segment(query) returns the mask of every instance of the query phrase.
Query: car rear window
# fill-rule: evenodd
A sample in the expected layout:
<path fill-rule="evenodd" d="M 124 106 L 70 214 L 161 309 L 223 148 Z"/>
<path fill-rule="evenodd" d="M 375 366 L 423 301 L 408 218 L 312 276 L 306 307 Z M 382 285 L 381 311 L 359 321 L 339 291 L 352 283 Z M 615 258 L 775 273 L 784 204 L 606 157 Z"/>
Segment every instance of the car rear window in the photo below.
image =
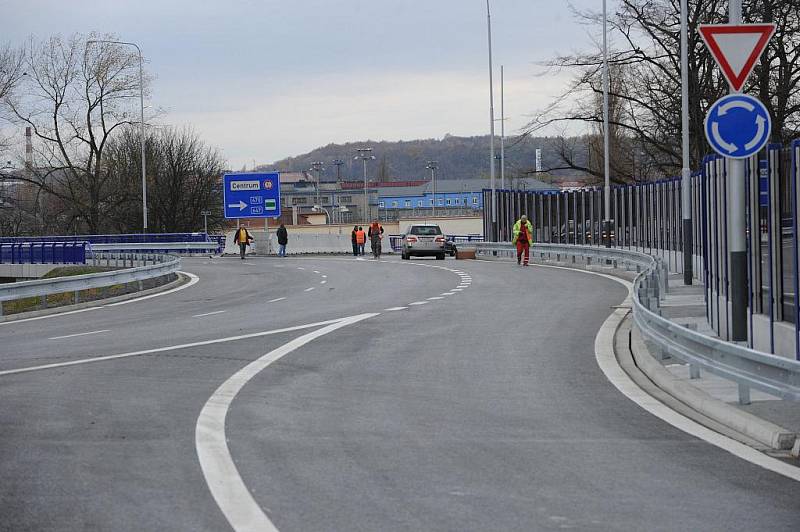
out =
<path fill-rule="evenodd" d="M 440 235 L 442 234 L 441 229 L 437 226 L 412 226 L 411 229 L 410 234 L 414 235 L 429 236 Z"/>

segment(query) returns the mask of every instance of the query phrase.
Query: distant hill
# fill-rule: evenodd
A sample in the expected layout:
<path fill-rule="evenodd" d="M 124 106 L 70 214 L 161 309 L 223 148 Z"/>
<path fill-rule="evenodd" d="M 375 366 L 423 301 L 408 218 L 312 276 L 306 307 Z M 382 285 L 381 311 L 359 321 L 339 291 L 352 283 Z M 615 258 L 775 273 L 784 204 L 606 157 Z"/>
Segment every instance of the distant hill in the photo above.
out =
<path fill-rule="evenodd" d="M 447 135 L 440 140 L 431 139 L 391 142 L 378 142 L 368 141 L 343 144 L 330 144 L 307 153 L 275 162 L 269 168 L 281 171 L 305 171 L 311 168 L 312 161 L 322 161 L 325 165 L 325 171 L 322 175 L 323 180 L 336 178 L 336 167 L 331 161 L 338 159 L 342 160 L 341 175 L 343 179 L 363 179 L 363 167 L 361 161 L 353 161 L 357 148 L 372 147 L 375 161 L 370 161 L 367 166 L 368 178 L 395 181 L 427 178 L 431 173 L 426 168 L 427 161 L 434 160 L 440 164 L 436 179 L 488 178 L 490 171 L 488 163 L 490 136 L 462 137 Z M 506 138 L 506 177 L 519 177 L 535 169 L 535 149 L 542 148 L 543 169 L 555 168 L 561 165 L 558 155 L 558 139 L 546 137 L 520 139 Z M 551 175 L 560 177 L 573 176 L 575 172 L 555 171 Z M 494 146 L 499 155 L 499 138 Z M 579 146 L 583 144 L 582 139 L 573 139 Z M 499 179 L 499 163 L 496 175 Z M 587 152 L 584 148 L 576 152 Z"/>

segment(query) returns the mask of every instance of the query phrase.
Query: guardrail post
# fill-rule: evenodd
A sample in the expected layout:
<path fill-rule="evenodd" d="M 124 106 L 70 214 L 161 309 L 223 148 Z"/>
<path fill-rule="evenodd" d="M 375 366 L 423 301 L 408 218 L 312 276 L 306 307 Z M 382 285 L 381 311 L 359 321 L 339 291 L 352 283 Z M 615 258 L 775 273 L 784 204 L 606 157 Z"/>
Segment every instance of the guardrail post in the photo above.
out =
<path fill-rule="evenodd" d="M 41 296 L 40 297 L 40 301 L 39 308 L 42 309 L 46 309 L 47 307 L 47 296 L 45 295 Z"/>
<path fill-rule="evenodd" d="M 740 383 L 738 385 L 738 393 L 739 399 L 738 401 L 740 405 L 747 405 L 751 404 L 750 391 L 750 387 L 744 384 Z"/>
<path fill-rule="evenodd" d="M 73 296 L 74 304 L 78 304 L 80 300 L 79 294 L 80 292 L 79 290 L 75 290 L 73 294 Z"/>
<path fill-rule="evenodd" d="M 699 379 L 701 375 L 700 374 L 700 366 L 690 363 L 689 366 L 689 378 L 692 379 Z"/>

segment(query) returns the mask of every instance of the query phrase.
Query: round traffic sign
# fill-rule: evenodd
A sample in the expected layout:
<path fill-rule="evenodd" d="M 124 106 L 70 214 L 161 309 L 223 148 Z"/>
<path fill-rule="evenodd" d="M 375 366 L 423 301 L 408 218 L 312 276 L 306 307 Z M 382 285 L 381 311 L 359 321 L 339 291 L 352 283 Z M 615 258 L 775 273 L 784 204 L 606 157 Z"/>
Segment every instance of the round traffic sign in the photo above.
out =
<path fill-rule="evenodd" d="M 705 124 L 705 132 L 708 142 L 716 152 L 725 157 L 739 159 L 747 158 L 757 153 L 765 146 L 769 139 L 771 130 L 771 119 L 768 111 L 762 102 L 751 96 L 743 94 L 731 94 L 721 98 L 713 104 L 706 115 Z"/>

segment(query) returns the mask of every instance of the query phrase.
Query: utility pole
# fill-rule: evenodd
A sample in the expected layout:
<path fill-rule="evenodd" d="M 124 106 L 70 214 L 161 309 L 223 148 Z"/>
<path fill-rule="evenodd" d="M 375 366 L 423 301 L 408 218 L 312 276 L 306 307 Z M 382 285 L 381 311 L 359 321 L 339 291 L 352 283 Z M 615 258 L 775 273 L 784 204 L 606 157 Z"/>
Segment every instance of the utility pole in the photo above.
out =
<path fill-rule="evenodd" d="M 371 146 L 366 148 L 360 148 L 356 150 L 358 153 L 354 160 L 360 159 L 363 163 L 364 194 L 364 210 L 363 214 L 365 222 L 370 222 L 370 216 L 368 198 L 367 166 L 367 161 L 371 160 L 375 160 L 375 156 L 372 154 L 372 150 Z"/>
<path fill-rule="evenodd" d="M 504 148 L 504 142 L 505 138 L 504 129 L 504 124 L 506 119 L 504 111 L 504 67 L 502 64 L 500 68 L 501 86 L 501 119 L 500 117 L 501 125 L 500 150 L 500 165 L 501 189 L 505 191 L 505 171 Z"/>
<path fill-rule="evenodd" d="M 344 165 L 344 161 L 340 159 L 336 159 L 332 161 L 332 164 L 336 166 L 336 175 L 337 187 L 340 187 L 341 179 L 341 166 Z M 339 216 L 337 216 L 336 210 L 335 200 L 334 202 L 334 207 L 332 210 L 334 217 L 334 223 L 337 223 Z M 333 198 L 336 199 L 336 195 L 334 195 Z"/>
<path fill-rule="evenodd" d="M 433 194 L 432 209 L 432 217 L 435 217 L 436 195 L 436 188 L 435 173 L 438 166 L 438 161 L 428 161 L 425 169 L 429 169 L 431 171 L 432 189 Z"/>

